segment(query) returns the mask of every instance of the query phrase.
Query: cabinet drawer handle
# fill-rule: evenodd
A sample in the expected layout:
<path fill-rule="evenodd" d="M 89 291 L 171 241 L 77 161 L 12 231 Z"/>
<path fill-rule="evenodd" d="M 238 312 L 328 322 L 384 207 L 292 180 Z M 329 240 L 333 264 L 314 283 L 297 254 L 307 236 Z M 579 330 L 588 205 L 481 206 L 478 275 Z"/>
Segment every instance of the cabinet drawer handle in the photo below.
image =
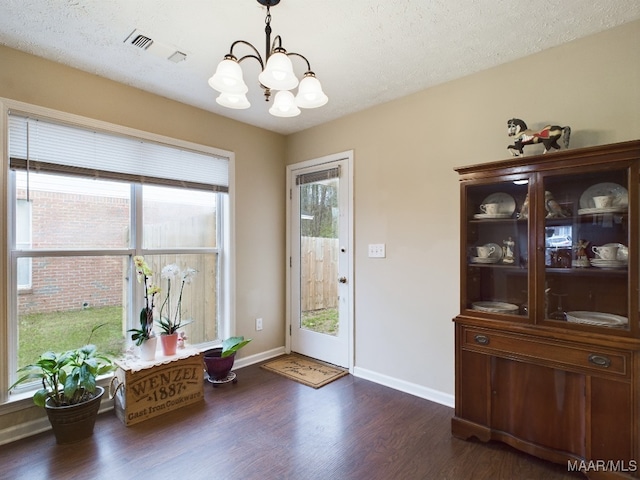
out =
<path fill-rule="evenodd" d="M 594 354 L 590 354 L 588 358 L 589 362 L 595 365 L 600 367 L 607 368 L 610 366 L 611 362 L 609 358 L 605 356 Z"/>
<path fill-rule="evenodd" d="M 476 334 L 474 338 L 475 342 L 481 345 L 488 345 L 489 343 L 489 337 L 488 337 L 485 335 Z"/>

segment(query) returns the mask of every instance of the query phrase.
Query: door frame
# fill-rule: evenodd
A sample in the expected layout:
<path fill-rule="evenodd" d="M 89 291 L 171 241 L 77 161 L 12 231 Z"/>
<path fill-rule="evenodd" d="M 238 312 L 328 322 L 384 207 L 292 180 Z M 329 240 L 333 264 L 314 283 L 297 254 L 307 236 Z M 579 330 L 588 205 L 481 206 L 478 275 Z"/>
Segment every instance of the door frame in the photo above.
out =
<path fill-rule="evenodd" d="M 348 252 L 347 269 L 348 308 L 348 318 L 346 322 L 347 330 L 348 365 L 349 373 L 353 372 L 355 355 L 354 318 L 354 222 L 353 157 L 353 149 L 288 165 L 286 169 L 286 270 L 285 349 L 286 353 L 291 353 L 292 305 L 292 295 L 294 276 L 292 270 L 292 248 L 291 244 L 292 228 L 292 189 L 296 186 L 291 182 L 292 174 L 295 170 L 326 164 L 340 160 L 346 160 L 348 167 L 348 171 L 343 180 L 347 182 L 349 192 L 347 202 L 348 207 L 347 246 Z"/>

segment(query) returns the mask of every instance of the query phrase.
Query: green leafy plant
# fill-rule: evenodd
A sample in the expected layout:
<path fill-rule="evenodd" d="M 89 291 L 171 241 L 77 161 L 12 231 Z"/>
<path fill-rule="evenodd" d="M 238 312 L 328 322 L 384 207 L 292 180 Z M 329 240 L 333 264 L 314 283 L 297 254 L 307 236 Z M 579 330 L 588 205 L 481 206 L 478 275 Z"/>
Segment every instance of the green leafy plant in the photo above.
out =
<path fill-rule="evenodd" d="M 153 336 L 153 311 L 155 304 L 155 297 L 160 291 L 159 287 L 151 283 L 151 278 L 153 273 L 142 256 L 135 256 L 133 260 L 136 269 L 137 277 L 139 283 L 144 283 L 144 293 L 145 305 L 142 309 L 139 316 L 140 328 L 127 330 L 132 333 L 131 339 L 138 346 Z"/>
<path fill-rule="evenodd" d="M 221 358 L 227 357 L 233 354 L 250 342 L 253 339 L 246 339 L 242 336 L 238 336 L 225 339 L 222 344 L 222 349 Z"/>
<path fill-rule="evenodd" d="M 196 269 L 190 268 L 181 271 L 177 264 L 171 264 L 166 266 L 162 269 L 161 278 L 167 280 L 167 291 L 166 296 L 160 309 L 160 319 L 158 323 L 162 331 L 162 335 L 170 335 L 176 332 L 180 328 L 189 324 L 191 320 L 186 321 L 182 319 L 182 298 L 185 284 L 190 284 L 196 273 Z M 171 306 L 172 296 L 171 290 L 173 282 L 177 281 L 179 278 L 181 282 L 175 312 L 173 315 Z M 163 315 L 166 306 L 167 315 Z"/>
<path fill-rule="evenodd" d="M 9 389 L 10 391 L 20 384 L 36 379 L 41 380 L 42 386 L 33 396 L 33 402 L 43 408 L 48 398 L 56 406 L 74 405 L 92 399 L 96 390 L 96 378 L 100 375 L 107 373 L 113 369 L 113 364 L 110 358 L 98 352 L 95 345 L 88 343 L 80 348 L 60 353 L 49 351 L 42 354 L 37 362 L 23 367 L 17 372 L 24 373 Z M 105 324 L 101 324 L 92 329 L 89 341 L 96 329 Z"/>

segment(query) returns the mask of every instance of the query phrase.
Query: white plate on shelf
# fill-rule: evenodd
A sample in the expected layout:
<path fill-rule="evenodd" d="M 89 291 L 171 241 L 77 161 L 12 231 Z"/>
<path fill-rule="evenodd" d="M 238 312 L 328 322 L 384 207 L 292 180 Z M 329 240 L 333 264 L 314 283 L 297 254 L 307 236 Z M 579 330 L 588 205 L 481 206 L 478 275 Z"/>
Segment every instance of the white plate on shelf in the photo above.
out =
<path fill-rule="evenodd" d="M 475 219 L 507 219 L 512 217 L 512 214 L 507 213 L 491 214 L 486 214 L 482 213 L 484 214 L 474 214 L 473 217 Z"/>
<path fill-rule="evenodd" d="M 482 301 L 478 302 L 472 302 L 472 309 L 485 312 L 496 313 L 501 313 L 516 314 L 519 312 L 519 308 L 517 305 L 504 302 Z"/>
<path fill-rule="evenodd" d="M 510 195 L 506 193 L 499 192 L 490 195 L 483 200 L 482 204 L 486 204 L 495 203 L 499 204 L 499 210 L 498 214 L 505 214 L 511 216 L 514 212 L 516 207 L 516 203 L 514 198 Z"/>
<path fill-rule="evenodd" d="M 611 261 L 600 261 L 600 262 L 591 260 L 591 264 L 592 266 L 598 268 L 625 268 L 628 266 L 627 262 Z"/>
<path fill-rule="evenodd" d="M 622 186 L 615 183 L 606 182 L 593 185 L 585 190 L 581 196 L 579 201 L 581 209 L 594 209 L 595 205 L 593 199 L 594 196 L 607 196 L 609 195 L 614 197 L 612 205 L 612 208 L 619 207 L 628 207 L 628 191 Z M 606 210 L 604 209 L 595 209 L 598 210 Z M 598 213 L 606 213 L 604 212 L 595 212 Z"/>
<path fill-rule="evenodd" d="M 568 322 L 600 326 L 616 327 L 620 327 L 628 324 L 628 318 L 617 315 L 607 313 L 583 311 L 571 311 L 566 313 Z"/>
<path fill-rule="evenodd" d="M 470 259 L 471 263 L 486 264 L 493 264 L 499 262 L 500 259 L 488 257 L 473 257 Z"/>
<path fill-rule="evenodd" d="M 578 215 L 587 215 L 604 214 L 623 213 L 627 211 L 629 207 L 625 206 L 616 207 L 594 208 L 586 208 L 578 210 Z"/>

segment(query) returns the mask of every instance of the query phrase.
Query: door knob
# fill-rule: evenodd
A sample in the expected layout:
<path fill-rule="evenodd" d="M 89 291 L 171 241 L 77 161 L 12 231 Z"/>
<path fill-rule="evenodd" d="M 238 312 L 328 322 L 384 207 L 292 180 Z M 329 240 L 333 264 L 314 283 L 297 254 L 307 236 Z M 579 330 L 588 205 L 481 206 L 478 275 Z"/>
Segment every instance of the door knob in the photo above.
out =
<path fill-rule="evenodd" d="M 345 277 L 340 277 L 339 280 L 339 282 L 345 284 L 343 283 L 347 283 L 347 278 Z"/>

